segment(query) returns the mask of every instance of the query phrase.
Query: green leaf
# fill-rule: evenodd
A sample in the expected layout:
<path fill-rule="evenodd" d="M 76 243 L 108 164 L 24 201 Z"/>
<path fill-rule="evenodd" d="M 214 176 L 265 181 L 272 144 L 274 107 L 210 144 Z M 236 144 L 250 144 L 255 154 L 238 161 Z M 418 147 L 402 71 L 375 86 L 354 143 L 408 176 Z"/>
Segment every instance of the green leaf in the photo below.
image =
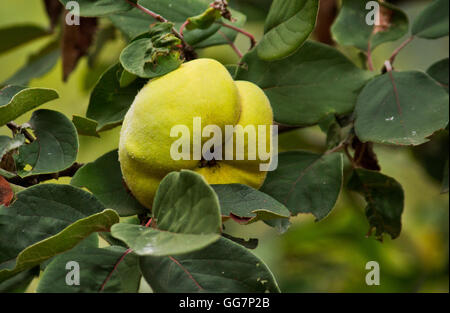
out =
<path fill-rule="evenodd" d="M 135 8 L 134 8 L 126 12 L 123 12 L 115 14 L 109 15 L 108 18 L 116 28 L 117 28 L 125 35 L 130 39 L 138 36 L 144 33 L 149 31 L 151 25 L 157 21 L 153 19 L 150 16 Z"/>
<path fill-rule="evenodd" d="M 171 1 L 161 0 L 144 0 L 139 2 L 139 4 L 156 12 L 171 22 L 175 23 L 175 26 L 178 30 L 183 23 L 190 17 L 198 15 L 204 12 L 209 6 L 210 0 L 175 0 Z M 149 31 L 150 25 L 156 22 L 152 17 L 135 8 L 131 9 L 133 10 L 113 15 L 109 17 L 113 24 L 126 34 L 129 38 L 133 38 L 145 32 Z M 193 34 L 203 36 L 203 31 L 192 31 L 190 35 L 186 34 L 186 40 L 190 43 L 191 38 L 197 40 Z M 207 34 L 211 35 L 208 31 Z"/>
<path fill-rule="evenodd" d="M 319 122 L 319 125 L 322 131 L 327 135 L 327 139 L 326 143 L 327 145 L 327 149 L 330 150 L 336 147 L 340 144 L 342 140 L 341 131 L 341 127 L 336 119 L 336 116 L 333 114 L 329 114 L 331 115 L 328 115 Z"/>
<path fill-rule="evenodd" d="M 120 61 L 125 70 L 133 74 L 142 78 L 155 78 L 166 74 L 178 68 L 181 64 L 180 53 L 176 46 L 180 44 L 180 40 L 171 33 L 172 24 L 168 23 L 164 23 L 153 27 L 150 32 L 150 38 L 142 38 L 132 41 L 122 52 L 120 56 Z M 157 34 L 152 34 L 155 28 L 165 27 L 167 24 L 169 28 Z"/>
<path fill-rule="evenodd" d="M 36 267 L 29 270 L 21 272 L 14 276 L 0 283 L 0 293 L 24 293 L 34 278 L 39 276 L 39 267 Z"/>
<path fill-rule="evenodd" d="M 403 212 L 404 204 L 404 195 L 402 187 L 399 183 L 392 178 L 382 174 L 376 171 L 372 171 L 363 169 L 355 169 L 348 184 L 348 188 L 363 195 L 367 201 L 366 214 L 371 228 L 376 230 L 375 234 L 378 239 L 382 238 L 383 233 L 388 233 L 394 239 L 400 235 L 401 229 L 401 216 Z"/>
<path fill-rule="evenodd" d="M 118 64 L 111 67 L 101 76 L 91 95 L 88 109 L 86 114 L 88 118 L 98 122 L 97 132 L 104 131 L 115 127 L 121 124 L 125 115 L 132 103 L 139 90 L 144 86 L 145 81 L 138 79 L 125 88 L 120 88 L 120 83 L 118 79 L 118 73 L 122 73 L 122 67 Z"/>
<path fill-rule="evenodd" d="M 401 145 L 419 145 L 428 141 L 428 137 L 438 130 L 446 127 L 449 120 L 449 94 L 427 75 L 421 72 L 412 71 L 410 72 L 390 72 L 377 77 L 367 84 L 359 96 L 355 112 L 356 116 L 355 127 L 357 135 L 362 142 L 371 142 Z"/>
<path fill-rule="evenodd" d="M 125 70 L 123 70 L 120 76 L 119 83 L 121 88 L 125 88 L 127 87 L 135 81 L 135 80 L 139 77 Z"/>
<path fill-rule="evenodd" d="M 442 194 L 450 192 L 449 191 L 449 160 L 447 160 L 446 165 L 444 169 L 444 174 L 442 183 L 441 192 Z"/>
<path fill-rule="evenodd" d="M 420 14 L 416 19 L 413 24 L 412 29 L 412 34 L 419 37 L 429 39 L 434 39 L 439 38 L 444 36 L 448 36 L 449 32 L 449 0 L 433 0 Z"/>
<path fill-rule="evenodd" d="M 99 233 L 100 237 L 112 246 L 119 246 L 123 247 L 128 248 L 128 247 L 124 242 L 113 237 L 110 232 L 103 232 Z M 135 225 L 140 225 L 141 223 L 140 219 L 136 216 L 132 216 L 134 217 L 122 218 L 121 219 L 121 223 L 123 223 Z"/>
<path fill-rule="evenodd" d="M 95 137 L 100 137 L 97 131 L 97 127 L 98 125 L 97 121 L 84 117 L 76 115 L 73 115 L 72 122 L 75 126 L 79 135 Z"/>
<path fill-rule="evenodd" d="M 214 185 L 212 186 L 219 198 L 222 216 L 231 217 L 245 224 L 249 224 L 261 220 L 270 220 L 280 218 L 290 218 L 290 211 L 285 206 L 266 194 L 250 187 L 245 185 L 235 184 L 231 184 L 229 185 Z"/>
<path fill-rule="evenodd" d="M 238 33 L 230 28 L 215 24 L 206 30 L 201 30 L 187 31 L 185 34 L 187 42 L 191 44 L 196 48 L 204 48 L 217 45 L 221 45 L 228 44 L 227 38 L 232 42 L 234 42 L 236 38 Z M 222 22 L 239 28 L 243 28 L 248 18 L 242 13 L 233 9 L 229 8 L 235 21 L 233 22 L 223 19 L 222 18 Z"/>
<path fill-rule="evenodd" d="M 0 90 L 0 127 L 15 119 L 27 112 L 45 103 L 53 100 L 59 98 L 59 96 L 56 91 L 52 89 L 36 88 L 30 88 L 11 85 L 13 86 L 7 86 Z"/>
<path fill-rule="evenodd" d="M 427 71 L 428 75 L 429 75 L 435 80 L 444 88 L 448 91 L 449 91 L 449 58 L 447 58 L 434 63 Z"/>
<path fill-rule="evenodd" d="M 60 56 L 60 45 L 59 41 L 53 41 L 38 52 L 30 56 L 26 64 L 13 75 L 4 82 L 3 85 L 28 85 L 31 79 L 38 78 L 43 76 L 55 67 Z"/>
<path fill-rule="evenodd" d="M 15 25 L 0 29 L 0 38 L 2 39 L 0 43 L 0 54 L 34 40 L 40 38 L 44 37 L 50 34 L 49 31 L 41 27 L 33 25 Z"/>
<path fill-rule="evenodd" d="M 337 18 L 332 27 L 332 34 L 335 40 L 340 44 L 346 46 L 354 46 L 364 51 L 368 51 L 370 46 L 371 50 L 384 43 L 397 40 L 407 34 L 409 26 L 408 18 L 404 12 L 392 5 L 385 2 L 379 2 L 380 8 L 380 17 L 381 25 L 368 25 L 366 19 L 370 11 L 366 9 L 367 1 L 355 0 L 343 0 L 343 5 Z"/>
<path fill-rule="evenodd" d="M 16 175 L 15 174 L 5 170 L 1 168 L 0 169 L 0 176 L 1 176 L 5 178 L 10 179 L 16 177 Z"/>
<path fill-rule="evenodd" d="M 117 149 L 102 156 L 94 162 L 85 165 L 79 169 L 71 181 L 71 185 L 79 187 L 85 187 L 91 192 L 102 202 L 105 207 L 113 209 L 121 216 L 128 216 L 145 213 L 146 209 L 126 190 L 122 177 Z"/>
<path fill-rule="evenodd" d="M 211 1 L 207 0 L 189 0 L 188 4 L 185 0 L 174 0 L 171 2 L 164 0 L 149 0 L 144 3 L 141 2 L 141 5 L 151 8 L 175 24 L 176 29 L 180 28 L 187 18 L 200 14 L 206 10 Z M 134 38 L 150 30 L 150 25 L 157 21 L 134 7 L 133 9 L 129 11 L 111 15 L 108 17 L 115 26 L 119 29 L 129 38 Z M 185 40 L 196 48 L 202 48 L 215 45 L 227 44 L 228 42 L 222 35 L 216 32 L 219 30 L 231 40 L 234 41 L 237 35 L 236 31 L 215 24 L 205 30 L 196 29 L 191 31 L 187 30 L 184 34 Z M 232 23 L 226 20 L 226 22 L 240 28 L 244 26 L 246 19 L 245 15 L 235 10 L 230 9 L 236 21 Z"/>
<path fill-rule="evenodd" d="M 152 210 L 152 223 L 156 224 L 156 228 L 149 228 L 137 225 L 123 224 L 115 225 L 110 232 L 114 237 L 126 243 L 137 255 L 149 255 L 160 256 L 181 254 L 201 249 L 212 243 L 220 238 L 221 226 L 220 206 L 215 192 L 200 175 L 190 171 L 184 170 L 180 172 L 173 172 L 167 175 L 162 181 L 157 192 Z"/>
<path fill-rule="evenodd" d="M 343 161 L 342 154 L 335 153 L 326 155 L 320 155 L 308 152 L 298 151 L 292 151 L 279 154 L 279 167 L 274 171 L 269 173 L 261 189 L 261 191 L 266 193 L 276 199 L 290 210 L 292 215 L 296 215 L 300 213 L 311 213 L 319 220 L 325 218 L 331 211 L 335 205 L 339 195 L 342 186 L 343 176 Z"/>
<path fill-rule="evenodd" d="M 284 234 L 289 228 L 291 225 L 290 220 L 286 218 L 280 218 L 282 219 L 278 219 L 268 220 L 264 221 L 264 223 L 271 227 L 275 228 L 280 234 Z"/>
<path fill-rule="evenodd" d="M 123 0 L 77 0 L 80 7 L 80 16 L 89 17 L 103 16 L 111 14 L 130 10 L 132 7 L 127 1 Z M 59 0 L 65 7 L 70 0 Z"/>
<path fill-rule="evenodd" d="M 37 293 L 93 293 L 98 292 L 108 275 L 112 274 L 103 291 L 109 293 L 138 293 L 141 275 L 138 266 L 138 257 L 133 254 L 128 254 L 113 272 L 113 269 L 117 262 L 126 252 L 126 248 L 115 246 L 103 248 L 96 248 L 88 247 L 73 251 L 68 252 L 56 257 L 47 267 L 40 279 L 37 289 Z M 66 264 L 72 261 L 76 261 L 80 267 L 80 285 L 67 286 L 66 279 L 67 273 Z"/>
<path fill-rule="evenodd" d="M 257 48 L 258 55 L 262 60 L 273 61 L 286 57 L 298 50 L 307 39 L 315 27 L 319 4 L 319 0 L 273 0 L 271 7 L 265 22 L 265 33 Z"/>
<path fill-rule="evenodd" d="M 40 264 L 39 267 L 41 271 L 44 271 L 49 264 L 56 258 L 61 255 L 77 251 L 81 251 L 82 249 L 89 248 L 98 248 L 99 246 L 99 234 L 103 234 L 105 232 L 100 232 L 102 233 L 93 233 L 87 237 L 85 238 L 80 242 L 73 248 L 63 253 L 50 258 Z"/>
<path fill-rule="evenodd" d="M 0 161 L 4 155 L 10 151 L 18 148 L 24 144 L 25 142 L 25 137 L 21 134 L 19 134 L 12 138 L 5 136 L 0 136 Z"/>
<path fill-rule="evenodd" d="M 190 17 L 186 20 L 189 22 L 186 26 L 187 31 L 188 30 L 201 29 L 206 29 L 210 27 L 217 21 L 221 19 L 221 15 L 220 11 L 214 8 L 210 7 L 209 7 L 201 14 L 196 16 Z"/>
<path fill-rule="evenodd" d="M 349 60 L 334 48 L 316 42 L 306 42 L 303 47 L 290 57 L 278 61 L 268 62 L 260 60 L 254 50 L 244 56 L 242 61 L 247 65 L 248 69 L 241 67 L 237 71 L 236 80 L 247 80 L 255 83 L 263 89 L 268 97 L 274 110 L 275 120 L 280 123 L 288 125 L 312 125 L 318 123 L 322 118 L 331 113 L 342 114 L 351 112 L 356 104 L 357 96 L 364 85 L 373 74 L 359 69 Z"/>
<path fill-rule="evenodd" d="M 142 274 L 153 290 L 159 293 L 173 292 L 178 293 L 210 292 L 221 293 L 256 293 L 271 292 L 276 293 L 280 292 L 276 280 L 265 263 L 245 248 L 222 237 L 220 240 L 199 251 L 174 257 L 158 257 L 150 256 L 140 257 L 139 262 Z"/>
<path fill-rule="evenodd" d="M 30 144 L 19 147 L 19 153 L 15 158 L 19 176 L 24 177 L 32 175 L 55 173 L 67 169 L 75 162 L 78 151 L 78 138 L 75 126 L 65 115 L 56 111 L 46 110 L 36 110 L 28 123 L 33 130 L 37 139 Z"/>
<path fill-rule="evenodd" d="M 73 248 L 82 240 L 94 232 L 103 231 L 108 231 L 113 224 L 119 222 L 119 216 L 112 210 L 105 210 L 102 204 L 86 191 L 67 185 L 44 184 L 31 187 L 17 194 L 17 200 L 8 207 L 0 206 L 0 282 L 21 271 L 31 268 L 52 257 Z"/>

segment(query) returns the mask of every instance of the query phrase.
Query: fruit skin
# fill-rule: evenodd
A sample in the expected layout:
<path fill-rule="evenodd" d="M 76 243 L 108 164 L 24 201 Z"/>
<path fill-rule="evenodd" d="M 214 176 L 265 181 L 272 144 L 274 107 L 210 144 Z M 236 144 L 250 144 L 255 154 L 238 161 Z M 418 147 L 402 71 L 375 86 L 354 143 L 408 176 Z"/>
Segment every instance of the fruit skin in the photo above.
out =
<path fill-rule="evenodd" d="M 217 161 L 214 167 L 201 167 L 201 161 L 193 160 L 192 149 L 193 117 L 201 117 L 202 128 L 208 125 L 218 125 L 225 137 L 225 125 L 273 125 L 273 115 L 269 100 L 260 88 L 249 82 L 235 82 L 223 65 L 213 59 L 198 59 L 183 64 L 176 70 L 166 75 L 150 81 L 138 94 L 125 117 L 121 132 L 119 146 L 119 159 L 124 179 L 131 192 L 144 206 L 151 208 L 155 194 L 161 180 L 170 172 L 185 169 L 193 170 L 203 175 L 210 184 L 220 184 L 239 183 L 258 188 L 262 185 L 267 173 L 259 170 L 260 160 L 248 161 Z M 186 125 L 190 130 L 191 159 L 175 161 L 170 154 L 172 143 L 180 138 L 170 137 L 171 128 L 176 125 Z M 202 137 L 202 144 L 210 139 Z M 224 142 L 231 138 L 223 138 Z"/>

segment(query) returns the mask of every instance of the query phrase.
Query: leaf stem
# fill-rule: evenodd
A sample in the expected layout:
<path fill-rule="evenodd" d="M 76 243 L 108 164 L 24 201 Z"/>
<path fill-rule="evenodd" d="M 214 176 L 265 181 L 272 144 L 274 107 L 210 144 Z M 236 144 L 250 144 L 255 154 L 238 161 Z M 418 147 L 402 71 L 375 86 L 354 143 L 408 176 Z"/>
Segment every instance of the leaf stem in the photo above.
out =
<path fill-rule="evenodd" d="M 169 21 L 160 15 L 144 7 L 137 3 L 135 3 L 129 0 L 124 0 L 127 2 L 131 5 L 140 10 L 148 15 L 152 16 L 152 17 L 160 22 L 165 23 Z"/>
<path fill-rule="evenodd" d="M 17 133 L 22 133 L 25 137 L 30 143 L 34 141 L 34 137 L 24 128 L 11 121 L 12 122 L 7 123 L 7 126 L 13 133 L 14 136 Z"/>
<path fill-rule="evenodd" d="M 394 51 L 389 60 L 390 64 L 393 65 L 396 58 L 399 53 L 416 37 L 412 36 L 406 40 Z"/>
<path fill-rule="evenodd" d="M 218 32 L 228 43 L 238 56 L 240 60 L 241 58 L 242 60 L 243 55 L 242 53 L 236 45 L 230 40 L 226 34 L 219 30 Z"/>
<path fill-rule="evenodd" d="M 182 37 L 183 36 L 184 38 L 184 30 L 189 23 L 189 22 L 187 19 L 181 26 L 179 31 Z"/>
<path fill-rule="evenodd" d="M 231 29 L 242 34 L 250 39 L 250 43 L 251 43 L 250 49 L 251 49 L 255 47 L 257 42 L 256 41 L 255 37 L 250 33 L 242 29 L 232 25 L 221 22 L 215 22 L 223 26 Z"/>

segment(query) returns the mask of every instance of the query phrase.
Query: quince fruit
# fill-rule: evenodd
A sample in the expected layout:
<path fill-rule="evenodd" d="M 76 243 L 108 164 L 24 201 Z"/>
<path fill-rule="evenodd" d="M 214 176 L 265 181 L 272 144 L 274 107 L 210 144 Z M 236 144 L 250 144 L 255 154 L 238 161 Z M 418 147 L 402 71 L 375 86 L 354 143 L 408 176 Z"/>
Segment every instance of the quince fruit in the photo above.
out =
<path fill-rule="evenodd" d="M 119 151 L 119 159 L 124 179 L 132 193 L 144 206 L 151 208 L 155 194 L 161 180 L 170 172 L 188 169 L 199 173 L 211 184 L 226 184 L 237 183 L 259 188 L 265 180 L 267 172 L 260 170 L 260 163 L 269 162 L 267 156 L 262 159 L 257 151 L 259 142 L 264 141 L 262 145 L 271 159 L 270 128 L 273 123 L 273 113 L 268 99 L 262 90 L 254 84 L 246 81 L 234 81 L 225 67 L 217 61 L 210 59 L 199 59 L 182 64 L 177 70 L 148 82 L 138 94 L 125 117 L 120 136 Z M 199 134 L 194 125 L 194 118 L 200 118 L 202 128 L 211 124 L 221 134 L 215 139 L 222 143 L 222 148 L 232 140 L 230 147 L 236 145 L 246 126 L 254 126 L 256 130 L 256 138 L 247 135 L 240 141 L 244 146 L 244 150 L 233 149 L 231 158 L 226 159 L 224 150 L 215 152 L 223 157 L 210 160 L 201 159 L 195 155 L 195 149 L 200 150 L 211 138 L 205 136 L 205 131 Z M 178 139 L 187 149 L 181 159 L 173 156 L 173 145 Z M 173 126 L 182 125 L 190 131 L 190 136 L 179 138 L 174 133 Z M 235 127 L 241 125 L 242 129 L 230 134 L 226 132 L 226 127 Z M 264 125 L 264 132 L 258 132 L 258 125 Z M 256 149 L 254 144 L 249 144 L 250 139 L 256 142 Z M 256 154 L 254 160 L 248 157 Z"/>

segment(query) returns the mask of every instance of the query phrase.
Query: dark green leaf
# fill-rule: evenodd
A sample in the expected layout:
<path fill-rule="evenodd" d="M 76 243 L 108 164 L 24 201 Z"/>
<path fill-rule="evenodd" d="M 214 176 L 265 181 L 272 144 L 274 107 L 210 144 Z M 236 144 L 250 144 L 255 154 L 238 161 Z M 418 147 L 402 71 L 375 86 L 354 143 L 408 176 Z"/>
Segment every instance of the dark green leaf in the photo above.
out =
<path fill-rule="evenodd" d="M 103 16 L 111 14 L 130 10 L 132 7 L 127 1 L 123 0 L 77 0 L 80 7 L 80 16 L 89 17 Z M 60 0 L 65 7 L 70 0 Z"/>
<path fill-rule="evenodd" d="M 290 218 L 290 211 L 285 206 L 266 194 L 250 187 L 245 185 L 235 184 L 231 184 L 229 185 L 214 185 L 212 186 L 219 198 L 222 216 L 230 217 L 241 222 L 241 223 L 248 224 L 261 220 L 270 220 L 280 218 Z"/>
<path fill-rule="evenodd" d="M 356 169 L 353 174 L 348 184 L 349 189 L 364 195 L 367 203 L 366 214 L 371 228 L 376 230 L 375 234 L 378 239 L 382 238 L 383 233 L 387 233 L 394 239 L 400 235 L 401 229 L 401 216 L 403 212 L 404 202 L 404 195 L 402 187 L 399 183 L 392 178 L 375 171 L 371 171 L 363 169 Z"/>
<path fill-rule="evenodd" d="M 140 257 L 139 262 L 142 274 L 155 292 L 162 293 L 171 292 L 182 293 L 205 292 L 236 293 L 276 292 L 280 291 L 273 275 L 263 261 L 258 258 L 245 248 L 222 237 L 220 240 L 199 251 L 174 257 L 156 257 L 150 256 Z"/>
<path fill-rule="evenodd" d="M 449 120 L 449 94 L 427 75 L 421 72 L 412 71 L 410 72 L 389 72 L 374 79 L 368 83 L 359 96 L 355 112 L 356 116 L 355 126 L 357 135 L 362 142 L 371 142 L 401 145 L 419 145 L 428 141 L 428 137 L 438 130 L 446 127 Z"/>
<path fill-rule="evenodd" d="M 141 4 L 145 6 L 148 1 L 148 6 L 175 24 L 175 28 L 179 29 L 181 25 L 185 22 L 187 18 L 200 14 L 206 10 L 211 1 L 207 0 L 189 0 L 189 4 L 184 0 L 174 0 L 171 3 L 165 0 L 148 0 Z M 156 22 L 153 18 L 137 9 L 133 8 L 132 10 L 116 14 L 110 15 L 109 18 L 114 25 L 130 38 L 134 38 L 150 30 L 150 25 Z M 234 41 L 237 35 L 236 31 L 215 24 L 205 30 L 194 30 L 190 31 L 186 30 L 184 34 L 186 41 L 197 48 L 202 48 L 214 45 L 228 44 L 228 41 L 222 35 L 216 32 L 219 30 L 231 40 Z M 232 23 L 228 21 L 226 22 L 241 28 L 245 24 L 246 16 L 240 12 L 230 9 L 236 21 Z"/>
<path fill-rule="evenodd" d="M 128 254 L 113 272 L 113 270 L 118 260 L 123 256 L 126 251 L 124 247 L 112 246 L 114 247 L 98 248 L 87 247 L 74 251 L 70 251 L 60 256 L 57 256 L 48 266 L 41 277 L 37 288 L 37 292 L 42 293 L 93 293 L 98 292 L 108 275 L 112 274 L 103 291 L 109 293 L 134 293 L 138 292 L 141 277 L 138 265 L 138 257 L 133 254 Z M 80 267 L 80 285 L 75 285 L 69 286 L 66 282 L 66 276 L 69 272 L 66 268 L 66 264 L 72 261 L 77 261 Z"/>
<path fill-rule="evenodd" d="M 130 39 L 149 31 L 150 29 L 150 25 L 156 22 L 155 20 L 141 11 L 135 8 L 128 10 L 130 11 L 109 15 L 108 17 L 114 26 L 116 27 Z"/>
<path fill-rule="evenodd" d="M 39 267 L 35 267 L 26 271 L 21 272 L 14 276 L 1 283 L 0 284 L 0 293 L 24 293 L 32 281 L 35 277 L 39 276 Z"/>
<path fill-rule="evenodd" d="M 28 85 L 30 80 L 36 78 L 40 78 L 54 68 L 60 56 L 60 45 L 58 41 L 54 41 L 49 44 L 37 53 L 30 56 L 26 64 L 13 75 L 4 82 L 3 85 Z"/>
<path fill-rule="evenodd" d="M 441 190 L 442 193 L 448 193 L 449 191 L 449 160 L 447 160 L 446 165 L 444 169 L 444 173 Z"/>
<path fill-rule="evenodd" d="M 413 24 L 412 29 L 412 34 L 422 38 L 432 39 L 439 38 L 444 36 L 448 36 L 449 32 L 449 0 L 433 0 L 421 13 L 416 19 Z"/>
<path fill-rule="evenodd" d="M 274 172 L 269 172 L 261 191 L 269 194 L 287 207 L 291 211 L 292 215 L 296 215 L 300 213 L 311 213 L 319 220 L 325 218 L 331 211 L 335 205 L 341 189 L 343 177 L 343 160 L 342 155 L 336 153 L 325 155 L 320 155 L 308 152 L 298 151 L 280 153 L 278 167 Z"/>
<path fill-rule="evenodd" d="M 229 41 L 234 42 L 237 36 L 237 32 L 227 27 L 220 27 L 220 25 L 215 24 L 206 30 L 198 30 L 190 31 L 186 32 L 186 40 L 196 48 L 204 48 L 217 45 L 221 45 L 228 44 Z M 232 25 L 238 28 L 243 28 L 247 20 L 246 16 L 242 13 L 233 9 L 229 9 L 235 21 L 231 22 L 227 20 L 222 19 L 222 22 L 227 24 Z"/>
<path fill-rule="evenodd" d="M 25 113 L 45 103 L 58 98 L 59 96 L 56 91 L 52 89 L 36 88 L 28 88 L 20 86 L 7 86 L 0 90 L 0 127 L 15 119 Z"/>
<path fill-rule="evenodd" d="M 259 57 L 264 60 L 271 61 L 283 58 L 295 52 L 307 39 L 313 30 L 316 22 L 319 4 L 319 0 L 274 0 L 271 7 L 265 22 L 265 34 L 259 44 L 257 49 Z"/>
<path fill-rule="evenodd" d="M 179 51 L 174 50 L 170 47 L 158 47 L 152 38 L 144 38 L 134 41 L 123 50 L 120 56 L 120 61 L 125 70 L 133 74 L 142 78 L 153 78 L 164 75 L 178 68 L 182 62 Z M 174 39 L 179 40 L 172 35 Z M 172 44 L 176 45 L 177 41 Z"/>
<path fill-rule="evenodd" d="M 427 73 L 447 90 L 448 93 L 449 89 L 449 58 L 446 58 L 433 64 L 427 71 Z"/>
<path fill-rule="evenodd" d="M 74 115 L 72 119 L 72 122 L 75 126 L 79 135 L 96 137 L 100 137 L 97 131 L 97 129 L 98 123 L 95 121 L 91 119 L 84 117 L 76 115 Z"/>
<path fill-rule="evenodd" d="M 1 40 L 0 45 L 0 54 L 17 47 L 21 45 L 32 41 L 36 39 L 41 38 L 50 34 L 49 31 L 41 27 L 33 25 L 16 25 L 0 29 L 0 36 Z"/>
<path fill-rule="evenodd" d="M 37 139 L 30 144 L 19 147 L 19 154 L 15 157 L 18 174 L 22 177 L 33 175 L 55 173 L 67 169 L 75 162 L 78 151 L 78 138 L 76 129 L 72 122 L 63 114 L 55 111 L 47 110 L 36 110 L 28 123 L 33 130 Z"/>
<path fill-rule="evenodd" d="M 158 228 L 150 228 L 142 226 L 121 223 L 112 228 L 111 233 L 114 237 L 126 243 L 137 255 L 149 255 L 160 256 L 180 254 L 202 249 L 220 238 L 221 224 L 220 208 L 218 198 L 214 191 L 200 175 L 190 171 L 171 172 L 162 180 L 155 198 L 152 210 L 152 222 Z"/>
<path fill-rule="evenodd" d="M 105 207 L 113 209 L 121 216 L 129 216 L 143 213 L 147 210 L 126 190 L 122 177 L 117 150 L 114 150 L 101 157 L 94 162 L 87 164 L 80 169 L 71 180 L 71 185 L 79 187 L 85 187 L 91 192 L 102 202 Z"/>
<path fill-rule="evenodd" d="M 140 79 L 135 81 L 125 88 L 120 88 L 120 84 L 118 78 L 118 72 L 121 73 L 122 69 L 119 63 L 108 69 L 102 76 L 95 87 L 91 95 L 88 109 L 86 114 L 89 119 L 92 119 L 98 122 L 97 130 L 98 132 L 107 130 L 115 127 L 121 124 L 125 115 L 132 103 L 139 90 L 140 90 L 146 82 Z"/>
<path fill-rule="evenodd" d="M 355 0 L 343 0 L 343 5 L 339 14 L 335 22 L 332 27 L 332 33 L 334 38 L 339 44 L 347 46 L 354 46 L 364 51 L 372 50 L 381 44 L 399 39 L 405 35 L 408 31 L 408 19 L 405 13 L 389 3 L 379 1 L 380 7 L 380 25 L 368 25 L 366 18 L 370 12 L 366 8 L 367 1 Z"/>
<path fill-rule="evenodd" d="M 73 248 L 82 240 L 94 232 L 101 231 L 108 231 L 112 225 L 120 221 L 118 216 L 113 210 L 105 210 L 102 204 L 86 191 L 67 185 L 44 184 L 31 187 L 17 194 L 17 200 L 8 207 L 0 206 L 0 270 L 0 282 L 19 272 L 35 266 L 49 258 Z"/>
<path fill-rule="evenodd" d="M 103 232 L 99 233 L 99 236 L 112 246 L 119 246 L 127 248 L 127 245 L 123 242 L 113 237 L 110 232 Z M 121 219 L 121 223 L 123 223 L 135 225 L 140 225 L 141 223 L 140 219 L 136 216 L 132 216 L 134 217 L 122 218 Z"/>
<path fill-rule="evenodd" d="M 129 86 L 131 84 L 139 77 L 125 70 L 123 70 L 121 74 L 119 79 L 119 83 L 121 88 L 125 88 Z"/>
<path fill-rule="evenodd" d="M 262 88 L 269 98 L 274 111 L 275 120 L 280 123 L 288 125 L 312 125 L 318 123 L 322 118 L 331 113 L 341 114 L 351 112 L 355 106 L 358 93 L 373 74 L 359 69 L 350 61 L 334 48 L 321 44 L 307 41 L 295 54 L 282 60 L 271 62 L 266 62 L 259 59 L 255 50 L 244 56 L 242 62 L 246 63 L 248 70 L 241 66 L 237 72 L 236 79 L 254 82 Z"/>
<path fill-rule="evenodd" d="M 319 120 L 319 125 L 321 129 L 327 136 L 327 142 L 326 140 L 327 148 L 328 150 L 332 149 L 336 147 L 340 144 L 342 140 L 341 131 L 341 127 L 338 122 L 335 115 L 333 114 L 329 114 L 331 115 L 328 115 L 320 121 Z"/>

